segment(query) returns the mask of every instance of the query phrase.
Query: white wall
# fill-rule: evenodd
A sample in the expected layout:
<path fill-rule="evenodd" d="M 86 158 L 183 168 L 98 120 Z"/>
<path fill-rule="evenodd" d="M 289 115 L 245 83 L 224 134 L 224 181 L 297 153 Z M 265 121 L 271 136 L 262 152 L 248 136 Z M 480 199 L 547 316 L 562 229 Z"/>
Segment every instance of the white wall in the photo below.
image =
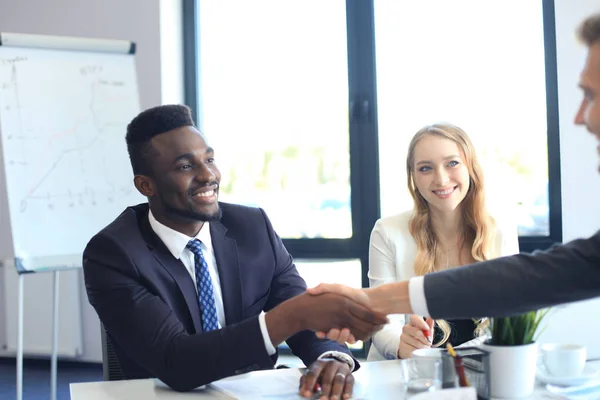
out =
<path fill-rule="evenodd" d="M 160 79 L 161 73 L 159 11 L 159 0 L 104 0 L 100 1 L 88 0 L 0 0 L 0 32 L 10 32 L 99 38 L 131 40 L 137 43 L 136 59 L 142 109 L 161 104 L 161 88 Z"/>
<path fill-rule="evenodd" d="M 575 126 L 573 122 L 575 114 L 582 98 L 582 94 L 577 85 L 587 49 L 576 41 L 575 30 L 579 23 L 586 17 L 593 13 L 600 12 L 600 3 L 596 0 L 555 0 L 557 53 L 561 167 L 563 241 L 567 241 L 580 237 L 586 237 L 600 229 L 600 207 L 597 206 L 600 198 L 600 176 L 597 171 L 598 159 L 595 140 L 584 128 Z M 600 306 L 600 300 L 593 300 L 565 306 L 556 310 L 549 323 L 547 331 L 542 334 L 541 341 L 550 341 L 559 340 L 585 343 L 588 347 L 589 358 L 600 358 L 600 343 L 595 339 L 600 331 L 600 321 L 597 317 Z"/>

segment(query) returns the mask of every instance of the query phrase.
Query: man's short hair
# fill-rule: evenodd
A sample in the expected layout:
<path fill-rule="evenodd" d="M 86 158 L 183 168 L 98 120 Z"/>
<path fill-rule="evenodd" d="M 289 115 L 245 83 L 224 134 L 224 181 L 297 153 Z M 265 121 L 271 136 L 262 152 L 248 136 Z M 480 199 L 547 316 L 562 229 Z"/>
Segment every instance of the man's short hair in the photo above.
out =
<path fill-rule="evenodd" d="M 596 42 L 600 40 L 600 13 L 591 16 L 585 19 L 580 25 L 577 32 L 578 37 L 586 46 L 590 47 Z"/>
<path fill-rule="evenodd" d="M 148 109 L 142 112 L 131 121 L 127 127 L 126 139 L 127 147 L 133 171 L 135 175 L 152 175 L 152 169 L 151 162 L 152 150 L 151 139 L 160 134 L 185 126 L 195 126 L 190 109 L 187 105 L 164 105 Z"/>

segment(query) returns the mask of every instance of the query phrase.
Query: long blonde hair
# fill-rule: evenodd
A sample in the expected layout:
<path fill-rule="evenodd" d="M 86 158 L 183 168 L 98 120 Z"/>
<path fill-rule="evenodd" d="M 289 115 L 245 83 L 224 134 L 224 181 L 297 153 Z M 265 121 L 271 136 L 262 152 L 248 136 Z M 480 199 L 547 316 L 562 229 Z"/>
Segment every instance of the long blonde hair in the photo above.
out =
<path fill-rule="evenodd" d="M 437 270 L 436 261 L 442 260 L 443 256 L 438 236 L 432 227 L 429 204 L 417 189 L 414 178 L 414 160 L 415 147 L 423 137 L 427 135 L 436 136 L 451 140 L 457 144 L 462 153 L 463 160 L 469 172 L 470 182 L 468 191 L 462 202 L 461 209 L 463 220 L 464 231 L 462 236 L 466 245 L 470 244 L 471 249 L 470 253 L 474 260 L 483 261 L 489 258 L 495 232 L 495 222 L 486 209 L 485 204 L 483 174 L 482 169 L 477 159 L 473 144 L 465 132 L 457 126 L 439 123 L 423 127 L 415 134 L 410 143 L 406 163 L 408 189 L 414 201 L 413 212 L 409 220 L 409 230 L 417 245 L 417 253 L 414 266 L 415 275 L 424 275 Z M 438 327 L 442 330 L 444 337 L 437 345 L 442 344 L 448 340 L 450 333 L 450 326 L 446 321 L 436 320 Z M 486 328 L 480 323 L 476 331 Z"/>

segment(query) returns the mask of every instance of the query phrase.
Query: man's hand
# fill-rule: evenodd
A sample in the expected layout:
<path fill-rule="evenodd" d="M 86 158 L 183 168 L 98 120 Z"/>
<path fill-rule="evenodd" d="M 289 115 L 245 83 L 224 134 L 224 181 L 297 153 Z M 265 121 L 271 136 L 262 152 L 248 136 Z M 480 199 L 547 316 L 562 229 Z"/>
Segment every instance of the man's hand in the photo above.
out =
<path fill-rule="evenodd" d="M 361 304 L 375 312 L 387 315 L 390 314 L 402 314 L 413 313 L 410 302 L 409 295 L 409 281 L 400 281 L 382 285 L 372 288 L 358 289 L 338 284 L 321 284 L 306 291 L 312 295 L 319 295 L 325 293 L 335 293 L 349 298 Z"/>
<path fill-rule="evenodd" d="M 412 313 L 409 297 L 408 281 L 401 281 L 378 286 L 374 288 L 362 289 L 358 289 L 338 284 L 321 284 L 313 288 L 308 289 L 307 292 L 312 295 L 321 295 L 325 293 L 335 293 L 349 298 L 363 305 L 373 311 L 384 315 L 391 314 Z M 340 343 L 355 343 L 357 338 L 352 330 L 344 329 L 329 329 L 331 330 L 317 331 L 318 338 L 326 338 L 337 341 Z"/>
<path fill-rule="evenodd" d="M 304 323 L 305 329 L 309 329 L 315 331 L 325 331 L 334 328 L 342 329 L 346 328 L 350 330 L 356 338 L 363 340 L 370 338 L 373 334 L 381 329 L 388 321 L 386 316 L 372 311 L 363 305 L 349 298 L 337 294 L 329 293 L 316 296 L 305 294 L 295 297 L 301 305 L 297 315 Z"/>
<path fill-rule="evenodd" d="M 315 388 L 320 386 L 320 394 L 319 399 L 347 399 L 351 398 L 354 384 L 354 379 L 349 368 L 348 364 L 335 360 L 325 358 L 316 361 L 308 367 L 307 372 L 301 377 L 299 391 L 302 397 L 311 397 L 316 393 Z"/>
<path fill-rule="evenodd" d="M 362 304 L 367 307 L 370 307 L 371 303 L 369 296 L 365 290 L 353 288 L 351 287 L 339 284 L 333 284 L 323 283 L 313 288 L 308 288 L 306 291 L 312 295 L 318 295 L 326 293 L 335 293 L 344 296 Z"/>
<path fill-rule="evenodd" d="M 371 302 L 369 296 L 365 290 L 358 289 L 339 284 L 327 284 L 323 283 L 313 288 L 310 288 L 306 291 L 312 295 L 320 295 L 326 293 L 335 293 L 341 295 L 358 302 L 366 307 L 371 307 Z M 321 339 L 327 338 L 342 344 L 345 343 L 354 343 L 357 341 L 356 336 L 352 333 L 350 329 L 346 328 L 340 329 L 334 328 L 327 331 L 319 331 L 315 334 Z"/>
<path fill-rule="evenodd" d="M 333 328 L 341 329 L 348 328 L 357 339 L 367 339 L 382 328 L 388 321 L 385 315 L 373 312 L 361 304 L 346 297 L 337 294 L 329 293 L 314 296 L 305 293 L 287 300 L 265 314 L 265 319 L 272 343 L 276 346 L 290 336 L 302 330 L 309 330 L 326 332 Z"/>

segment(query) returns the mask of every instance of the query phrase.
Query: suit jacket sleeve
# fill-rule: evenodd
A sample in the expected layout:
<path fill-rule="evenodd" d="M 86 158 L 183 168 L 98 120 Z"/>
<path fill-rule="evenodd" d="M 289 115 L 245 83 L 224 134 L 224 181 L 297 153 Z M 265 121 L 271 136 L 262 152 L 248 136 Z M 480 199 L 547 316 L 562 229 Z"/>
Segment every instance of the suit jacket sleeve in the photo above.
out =
<path fill-rule="evenodd" d="M 276 264 L 276 270 L 272 280 L 271 291 L 269 298 L 265 307 L 265 311 L 268 311 L 284 301 L 302 293 L 306 290 L 306 283 L 298 273 L 291 256 L 287 251 L 282 241 L 275 232 L 268 218 L 262 209 L 261 209 L 274 253 Z M 330 351 L 338 351 L 351 355 L 351 353 L 345 345 L 341 345 L 334 341 L 318 339 L 313 331 L 302 331 L 287 339 L 286 341 L 293 353 L 303 361 L 306 366 L 310 365 L 324 353 Z M 355 358 L 355 370 L 359 366 L 358 362 Z"/>
<path fill-rule="evenodd" d="M 519 252 L 518 234 L 517 225 L 511 218 L 504 217 L 502 220 L 496 220 L 498 224 L 495 241 L 495 250 L 493 254 L 494 258 L 508 256 L 520 253 Z M 464 343 L 456 347 L 467 347 L 478 346 L 484 343 L 489 337 L 489 336 L 485 330 L 477 337 Z"/>
<path fill-rule="evenodd" d="M 492 260 L 472 265 L 427 275 L 424 279 L 424 288 L 428 308 L 433 318 L 498 317 L 512 315 L 564 303 L 588 299 L 600 296 L 600 231 L 590 238 L 576 240 L 564 245 L 557 245 L 546 251 L 539 251 L 532 254 L 521 254 Z"/>
<path fill-rule="evenodd" d="M 185 391 L 222 378 L 255 364 L 263 368 L 270 368 L 274 364 L 265 349 L 257 317 L 250 318 L 237 324 L 229 325 L 222 329 L 200 334 L 189 334 L 164 299 L 154 294 L 140 276 L 137 267 L 126 251 L 114 237 L 100 233 L 92 239 L 85 250 L 83 258 L 85 282 L 90 302 L 96 310 L 101 320 L 114 339 L 130 356 L 151 373 L 176 390 Z"/>
<path fill-rule="evenodd" d="M 401 248 L 400 241 L 394 241 L 389 235 L 382 220 L 378 220 L 375 225 L 371 234 L 369 253 L 369 275 L 370 287 L 374 287 L 391 282 L 408 279 L 408 274 L 398 277 L 395 252 L 403 253 L 404 249 Z M 404 314 L 395 314 L 388 316 L 390 321 L 382 330 L 373 335 L 373 345 L 382 356 L 386 359 L 396 359 L 403 327 L 406 323 Z M 405 270 L 404 265 L 399 268 Z"/>

